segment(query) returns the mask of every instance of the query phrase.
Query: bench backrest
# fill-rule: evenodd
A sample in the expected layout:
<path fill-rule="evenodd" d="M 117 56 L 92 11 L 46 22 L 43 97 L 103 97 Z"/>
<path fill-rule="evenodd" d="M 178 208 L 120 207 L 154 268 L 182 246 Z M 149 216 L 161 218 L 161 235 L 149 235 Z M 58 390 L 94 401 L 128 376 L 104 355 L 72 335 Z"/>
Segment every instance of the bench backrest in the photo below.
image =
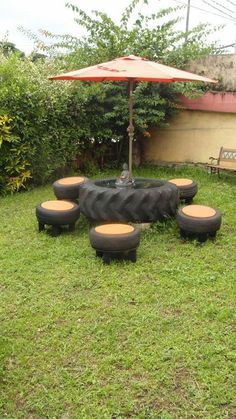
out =
<path fill-rule="evenodd" d="M 223 166 L 226 167 L 232 168 L 236 168 L 236 149 L 230 149 L 222 147 L 221 146 L 218 162 L 218 164 Z"/>

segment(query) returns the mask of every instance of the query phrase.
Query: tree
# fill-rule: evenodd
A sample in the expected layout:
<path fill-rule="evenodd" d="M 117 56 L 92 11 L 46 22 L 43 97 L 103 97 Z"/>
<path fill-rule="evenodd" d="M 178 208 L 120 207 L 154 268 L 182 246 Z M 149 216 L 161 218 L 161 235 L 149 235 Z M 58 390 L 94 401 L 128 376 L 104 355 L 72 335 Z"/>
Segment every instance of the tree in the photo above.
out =
<path fill-rule="evenodd" d="M 13 53 L 18 53 L 19 57 L 23 58 L 24 56 L 25 58 L 25 53 L 17 48 L 15 44 L 11 42 L 7 41 L 0 41 L 0 50 L 2 50 L 2 52 L 6 57 Z"/>
<path fill-rule="evenodd" d="M 31 53 L 29 58 L 30 58 L 32 62 L 36 62 L 38 60 L 44 60 L 48 57 L 44 54 L 36 52 L 33 52 Z"/>
<path fill-rule="evenodd" d="M 65 6 L 75 11 L 75 21 L 86 31 L 86 35 L 81 39 L 72 38 L 68 35 L 60 36 L 53 35 L 46 31 L 40 32 L 53 42 L 48 51 L 61 62 L 67 71 L 71 69 L 80 68 L 111 60 L 117 57 L 131 54 L 143 56 L 152 60 L 184 69 L 190 59 L 196 59 L 214 52 L 215 45 L 207 43 L 207 38 L 211 30 L 208 26 L 200 25 L 189 32 L 187 43 L 185 39 L 185 33 L 175 29 L 176 23 L 180 20 L 177 14 L 180 7 L 159 10 L 151 15 L 135 12 L 140 0 L 132 0 L 130 4 L 125 10 L 121 17 L 120 23 L 116 24 L 111 18 L 104 13 L 97 11 L 92 12 L 91 16 L 75 5 L 69 3 Z M 87 99 L 84 105 L 85 111 L 85 136 L 80 138 L 86 142 L 86 138 L 94 138 L 93 147 L 96 151 L 100 148 L 104 154 L 104 144 L 108 144 L 114 138 L 120 145 L 119 150 L 123 149 L 123 143 L 127 141 L 127 118 L 128 112 L 127 87 L 124 83 L 107 83 L 97 86 L 87 85 Z M 191 94 L 201 92 L 205 87 L 189 84 L 174 84 L 166 86 L 154 83 L 140 83 L 135 86 L 134 103 L 135 111 L 134 116 L 136 140 L 142 135 L 149 136 L 151 126 L 162 126 L 167 123 L 169 116 L 180 109 L 176 106 L 176 100 L 179 93 Z M 64 55 L 59 52 L 63 48 L 67 51 Z"/>

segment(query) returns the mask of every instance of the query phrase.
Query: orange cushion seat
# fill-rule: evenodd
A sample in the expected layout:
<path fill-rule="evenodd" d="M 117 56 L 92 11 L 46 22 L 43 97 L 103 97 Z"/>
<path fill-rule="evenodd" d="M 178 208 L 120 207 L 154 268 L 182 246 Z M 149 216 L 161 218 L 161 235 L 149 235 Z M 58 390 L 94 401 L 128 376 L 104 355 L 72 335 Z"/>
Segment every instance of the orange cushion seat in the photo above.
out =
<path fill-rule="evenodd" d="M 204 205 L 189 205 L 183 208 L 182 207 L 182 211 L 185 215 L 196 218 L 204 218 L 211 217 L 215 216 L 216 212 L 215 209 L 212 208 Z"/>
<path fill-rule="evenodd" d="M 72 209 L 75 205 L 74 203 L 62 200 L 48 200 L 50 201 L 46 201 L 41 204 L 41 207 L 47 210 L 58 211 L 64 211 Z"/>
<path fill-rule="evenodd" d="M 68 177 L 60 179 L 57 182 L 61 185 L 71 185 L 80 184 L 84 182 L 85 181 L 85 177 L 73 176 L 75 177 Z"/>
<path fill-rule="evenodd" d="M 134 227 L 130 226 L 132 225 L 124 224 L 104 224 L 106 225 L 102 225 L 95 227 L 95 231 L 98 233 L 106 235 L 112 234 L 113 235 L 118 235 L 131 233 L 134 231 Z"/>
<path fill-rule="evenodd" d="M 175 178 L 168 181 L 174 184 L 179 187 L 182 186 L 188 186 L 192 184 L 194 182 L 190 179 L 184 178 Z"/>

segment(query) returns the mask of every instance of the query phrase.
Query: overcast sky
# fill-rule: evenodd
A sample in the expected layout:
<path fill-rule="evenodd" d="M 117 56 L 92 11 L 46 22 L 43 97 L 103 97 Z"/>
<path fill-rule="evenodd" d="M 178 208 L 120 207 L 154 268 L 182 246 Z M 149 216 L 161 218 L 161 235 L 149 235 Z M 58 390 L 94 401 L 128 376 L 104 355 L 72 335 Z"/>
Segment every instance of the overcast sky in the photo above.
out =
<path fill-rule="evenodd" d="M 70 34 L 78 36 L 81 34 L 80 28 L 73 20 L 74 14 L 71 10 L 65 7 L 66 0 L 0 0 L 0 39 L 2 39 L 7 35 L 9 41 L 15 43 L 18 48 L 28 53 L 33 50 L 33 43 L 17 29 L 20 25 L 35 32 L 40 28 L 48 30 L 54 33 Z M 189 24 L 190 28 L 199 23 L 210 23 L 214 25 L 224 24 L 225 28 L 215 33 L 215 39 L 219 39 L 222 45 L 226 45 L 235 43 L 236 35 L 236 0 L 191 0 L 190 19 Z M 71 2 L 88 12 L 94 10 L 104 11 L 116 21 L 118 21 L 124 8 L 130 3 L 130 0 L 71 0 Z M 183 4 L 187 4 L 188 0 L 149 0 L 149 6 L 142 5 L 142 0 L 138 7 L 139 11 L 146 12 L 144 11 L 156 12 L 161 8 Z M 178 29 L 185 29 L 186 8 L 178 13 L 185 18 Z M 233 53 L 234 51 L 233 47 L 227 51 Z"/>

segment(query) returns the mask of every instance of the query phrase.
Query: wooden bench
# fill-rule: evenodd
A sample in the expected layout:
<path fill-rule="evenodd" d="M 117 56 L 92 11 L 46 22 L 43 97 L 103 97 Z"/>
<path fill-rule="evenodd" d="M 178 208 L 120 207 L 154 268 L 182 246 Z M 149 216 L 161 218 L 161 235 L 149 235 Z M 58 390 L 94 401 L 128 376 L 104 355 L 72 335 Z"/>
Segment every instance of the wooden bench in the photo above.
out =
<path fill-rule="evenodd" d="M 220 170 L 225 170 L 232 171 L 236 172 L 236 149 L 232 149 L 221 147 L 220 151 L 219 156 L 218 158 L 210 157 L 209 158 L 211 162 L 206 166 L 210 169 L 210 173 L 219 173 Z M 212 162 L 216 161 L 216 163 Z"/>

